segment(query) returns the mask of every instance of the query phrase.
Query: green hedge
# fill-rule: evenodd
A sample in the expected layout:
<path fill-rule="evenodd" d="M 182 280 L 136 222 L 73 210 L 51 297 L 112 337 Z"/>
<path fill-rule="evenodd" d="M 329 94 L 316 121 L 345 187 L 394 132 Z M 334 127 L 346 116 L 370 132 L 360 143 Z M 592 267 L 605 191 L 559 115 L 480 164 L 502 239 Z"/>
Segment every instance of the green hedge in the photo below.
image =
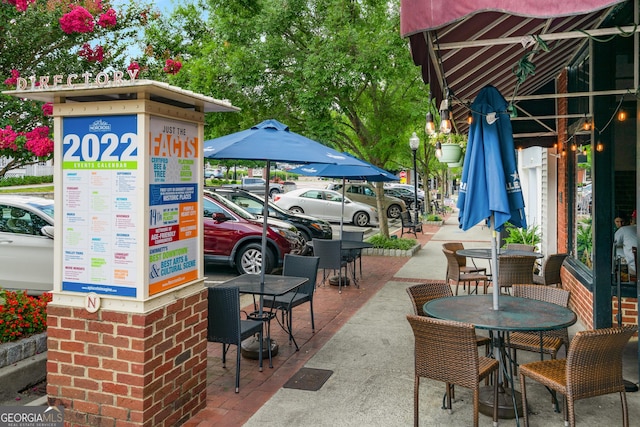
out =
<path fill-rule="evenodd" d="M 9 186 L 13 186 L 28 185 L 48 183 L 53 183 L 53 176 L 27 176 L 23 177 L 12 177 L 0 178 L 0 187 Z"/>

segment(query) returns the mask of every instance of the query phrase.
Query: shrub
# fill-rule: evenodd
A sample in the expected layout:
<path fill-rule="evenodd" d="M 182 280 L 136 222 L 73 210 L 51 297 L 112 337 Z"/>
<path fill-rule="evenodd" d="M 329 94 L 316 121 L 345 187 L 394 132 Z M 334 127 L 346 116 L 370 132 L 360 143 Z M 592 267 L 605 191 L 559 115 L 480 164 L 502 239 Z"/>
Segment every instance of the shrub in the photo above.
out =
<path fill-rule="evenodd" d="M 367 239 L 368 242 L 373 244 L 375 248 L 389 249 L 393 249 L 408 250 L 415 246 L 418 242 L 414 239 L 394 238 L 386 238 L 379 234 L 377 234 Z"/>
<path fill-rule="evenodd" d="M 26 176 L 24 177 L 0 177 L 0 187 L 5 186 L 11 186 L 28 185 L 48 183 L 53 183 L 53 176 Z"/>
<path fill-rule="evenodd" d="M 429 213 L 431 214 L 427 214 L 425 220 L 428 221 L 442 221 L 442 219 L 439 215 Z"/>
<path fill-rule="evenodd" d="M 27 296 L 26 291 L 16 292 L 0 289 L 0 343 L 15 341 L 22 338 L 45 331 L 47 326 L 46 315 L 46 308 L 52 297 L 50 293 L 46 293 L 38 297 Z"/>

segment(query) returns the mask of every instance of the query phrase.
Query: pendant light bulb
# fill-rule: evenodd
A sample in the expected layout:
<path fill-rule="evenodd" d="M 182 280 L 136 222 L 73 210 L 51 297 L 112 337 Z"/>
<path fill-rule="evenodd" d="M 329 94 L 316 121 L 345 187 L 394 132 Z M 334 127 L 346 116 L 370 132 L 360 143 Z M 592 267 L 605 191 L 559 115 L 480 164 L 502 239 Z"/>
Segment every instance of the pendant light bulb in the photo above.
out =
<path fill-rule="evenodd" d="M 426 118 L 425 133 L 430 136 L 435 134 L 436 132 L 435 124 L 433 119 L 433 115 L 429 112 L 426 114 Z"/>
<path fill-rule="evenodd" d="M 627 116 L 627 114 L 624 110 L 620 109 L 617 115 L 617 117 L 618 121 L 622 122 L 626 120 Z"/>
<path fill-rule="evenodd" d="M 443 110 L 441 113 L 441 118 L 440 131 L 445 134 L 449 134 L 452 130 L 452 126 L 450 118 L 450 114 L 449 110 Z"/>

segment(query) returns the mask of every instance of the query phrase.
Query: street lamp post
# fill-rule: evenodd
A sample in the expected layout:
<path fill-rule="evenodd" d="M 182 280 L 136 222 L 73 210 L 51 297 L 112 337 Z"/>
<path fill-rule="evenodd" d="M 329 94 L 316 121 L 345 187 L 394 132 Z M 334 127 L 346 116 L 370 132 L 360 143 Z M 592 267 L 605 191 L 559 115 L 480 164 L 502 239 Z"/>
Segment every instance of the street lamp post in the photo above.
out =
<path fill-rule="evenodd" d="M 414 132 L 409 140 L 409 144 L 413 154 L 413 161 L 414 183 L 414 207 L 415 223 L 417 227 L 418 221 L 418 184 L 417 167 L 417 163 L 416 154 L 420 144 L 420 141 L 415 132 Z"/>

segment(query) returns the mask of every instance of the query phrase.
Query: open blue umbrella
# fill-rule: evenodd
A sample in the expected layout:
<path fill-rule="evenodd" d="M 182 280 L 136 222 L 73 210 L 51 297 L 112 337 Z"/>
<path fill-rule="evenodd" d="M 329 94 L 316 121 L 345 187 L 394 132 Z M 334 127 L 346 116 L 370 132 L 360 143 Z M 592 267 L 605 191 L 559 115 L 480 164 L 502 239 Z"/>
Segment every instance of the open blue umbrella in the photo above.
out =
<path fill-rule="evenodd" d="M 266 161 L 265 197 L 264 206 L 268 206 L 270 162 L 275 161 L 294 163 L 326 163 L 348 165 L 357 165 L 360 161 L 337 151 L 320 143 L 290 131 L 288 126 L 270 118 L 248 129 L 217 138 L 205 141 L 203 150 L 205 158 L 253 160 Z M 262 246 L 261 250 L 264 258 L 266 254 L 267 218 L 265 214 L 263 223 Z M 261 275 L 261 283 L 264 284 L 265 262 L 262 262 Z"/>
<path fill-rule="evenodd" d="M 346 179 L 355 180 L 364 180 L 376 182 L 389 181 L 398 181 L 399 178 L 387 171 L 365 161 L 358 159 L 347 153 L 342 153 L 357 162 L 359 164 L 325 164 L 317 163 L 302 165 L 289 171 L 293 173 L 309 176 L 332 178 L 342 178 L 343 182 L 342 189 L 342 212 L 340 224 L 340 238 L 342 238 L 344 209 L 345 189 L 345 183 Z"/>
<path fill-rule="evenodd" d="M 485 220 L 489 219 L 492 233 L 492 261 L 494 275 L 498 278 L 497 245 L 496 229 L 499 232 L 507 221 L 517 227 L 527 228 L 524 210 L 524 202 L 518 172 L 510 117 L 507 111 L 508 103 L 495 87 L 488 85 L 481 90 L 471 106 L 473 120 L 470 129 L 461 180 L 458 203 L 460 228 L 466 230 Z M 498 310 L 499 286 L 493 286 L 493 309 Z"/>

